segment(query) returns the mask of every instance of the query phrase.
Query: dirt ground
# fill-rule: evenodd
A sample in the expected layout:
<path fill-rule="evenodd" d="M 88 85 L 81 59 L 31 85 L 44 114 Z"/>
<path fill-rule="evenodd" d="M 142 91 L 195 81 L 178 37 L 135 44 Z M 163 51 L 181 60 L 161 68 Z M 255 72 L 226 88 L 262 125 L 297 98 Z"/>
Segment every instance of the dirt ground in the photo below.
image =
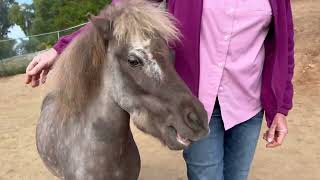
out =
<path fill-rule="evenodd" d="M 296 44 L 296 56 L 295 91 L 294 108 L 288 117 L 289 127 L 289 134 L 284 145 L 277 149 L 271 150 L 265 148 L 265 144 L 261 139 L 258 146 L 249 180 L 273 180 L 277 179 L 286 180 L 320 180 L 320 174 L 320 136 L 320 46 L 320 0 L 293 0 L 293 7 L 295 20 Z M 46 91 L 44 87 L 32 89 L 23 84 L 24 78 L 24 74 L 12 77 L 0 79 L 0 175 L 0 180 L 53 180 L 55 179 L 45 168 L 38 156 L 35 145 L 35 140 L 34 136 L 36 123 L 39 113 L 40 103 Z M 134 129 L 134 135 L 139 147 L 142 158 L 142 167 L 140 180 L 185 180 L 185 166 L 181 156 L 181 152 L 173 152 L 163 147 L 156 141 L 152 138 Z"/>

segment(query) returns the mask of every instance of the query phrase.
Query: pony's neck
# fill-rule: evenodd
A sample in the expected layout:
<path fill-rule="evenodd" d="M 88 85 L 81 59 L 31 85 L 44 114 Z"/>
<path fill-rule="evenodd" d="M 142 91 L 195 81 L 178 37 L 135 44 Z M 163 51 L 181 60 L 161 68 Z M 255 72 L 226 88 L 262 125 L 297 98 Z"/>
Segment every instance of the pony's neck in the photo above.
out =
<path fill-rule="evenodd" d="M 97 97 L 98 98 L 94 101 L 92 106 L 90 106 L 90 116 L 93 117 L 94 123 L 96 123 L 96 129 L 97 131 L 105 133 L 104 136 L 113 137 L 117 137 L 117 139 L 121 140 L 122 138 L 125 139 L 128 137 L 128 133 L 130 129 L 130 117 L 128 113 L 122 109 L 107 95 L 109 93 L 102 93 L 106 91 L 102 91 L 101 95 Z"/>
<path fill-rule="evenodd" d="M 109 61 L 103 64 L 102 81 L 100 89 L 97 94 L 93 99 L 88 106 L 88 118 L 93 128 L 98 139 L 100 139 L 111 148 L 116 152 L 123 152 L 129 142 L 133 140 L 132 135 L 130 129 L 130 115 L 126 111 L 122 109 L 114 99 L 113 93 L 114 91 L 114 85 L 112 82 L 112 76 L 110 70 L 112 65 Z"/>
<path fill-rule="evenodd" d="M 109 89 L 103 85 L 100 91 L 93 100 L 89 103 L 85 112 L 84 120 L 86 125 L 84 126 L 91 128 L 90 136 L 94 136 L 93 138 L 97 140 L 97 143 L 101 143 L 115 155 L 113 156 L 123 156 L 119 153 L 125 150 L 131 135 L 130 128 L 130 118 L 129 114 L 116 104 L 110 96 L 108 92 Z"/>
<path fill-rule="evenodd" d="M 131 132 L 130 127 L 130 117 L 128 113 L 121 108 L 114 102 L 112 98 L 107 95 L 106 91 L 102 91 L 105 95 L 100 95 L 97 99 L 96 103 L 91 110 L 94 113 L 95 119 L 92 125 L 94 131 L 95 137 L 98 141 L 95 141 L 94 144 L 100 144 L 96 146 L 103 150 L 100 155 L 107 159 L 109 163 L 108 164 L 113 171 L 113 176 L 118 177 L 114 179 L 130 179 L 136 176 L 138 177 L 140 166 L 140 158 L 139 153 Z M 97 159 L 101 159 L 99 156 Z"/>

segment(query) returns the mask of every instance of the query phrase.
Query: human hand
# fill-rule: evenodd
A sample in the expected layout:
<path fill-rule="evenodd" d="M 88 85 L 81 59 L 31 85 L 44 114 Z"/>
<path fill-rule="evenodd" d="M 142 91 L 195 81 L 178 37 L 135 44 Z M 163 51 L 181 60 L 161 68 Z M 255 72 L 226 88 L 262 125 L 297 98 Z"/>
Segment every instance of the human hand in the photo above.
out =
<path fill-rule="evenodd" d="M 57 51 L 54 49 L 52 48 L 34 57 L 33 59 L 28 66 L 26 70 L 26 79 L 25 83 L 27 84 L 31 84 L 32 87 L 36 87 L 39 86 L 40 82 L 40 77 L 41 79 L 41 83 L 44 84 L 46 80 L 47 75 L 51 69 L 58 55 Z"/>
<path fill-rule="evenodd" d="M 268 142 L 266 146 L 268 148 L 274 148 L 279 146 L 282 145 L 283 142 L 285 138 L 288 133 L 288 129 L 286 120 L 286 116 L 280 113 L 277 113 L 270 128 L 264 133 L 263 138 Z"/>

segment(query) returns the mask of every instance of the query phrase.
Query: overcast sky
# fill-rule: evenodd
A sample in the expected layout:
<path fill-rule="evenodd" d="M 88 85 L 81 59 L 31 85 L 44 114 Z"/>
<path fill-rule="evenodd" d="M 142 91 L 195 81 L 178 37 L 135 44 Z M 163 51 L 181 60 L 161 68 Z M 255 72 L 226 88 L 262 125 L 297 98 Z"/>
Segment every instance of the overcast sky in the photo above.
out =
<path fill-rule="evenodd" d="M 22 3 L 26 3 L 30 4 L 32 1 L 33 0 L 16 0 L 17 2 Z"/>

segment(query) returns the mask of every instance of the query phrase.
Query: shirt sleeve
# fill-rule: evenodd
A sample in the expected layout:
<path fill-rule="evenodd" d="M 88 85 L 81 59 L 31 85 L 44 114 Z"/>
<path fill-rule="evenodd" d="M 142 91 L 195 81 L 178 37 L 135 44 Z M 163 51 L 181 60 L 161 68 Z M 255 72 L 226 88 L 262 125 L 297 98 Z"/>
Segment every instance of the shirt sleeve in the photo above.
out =
<path fill-rule="evenodd" d="M 74 39 L 79 36 L 80 33 L 84 31 L 89 27 L 89 23 L 87 24 L 83 27 L 79 29 L 79 30 L 72 33 L 68 35 L 61 37 L 56 43 L 53 47 L 57 52 L 59 54 L 61 54 L 64 50 L 70 43 Z"/>
<path fill-rule="evenodd" d="M 282 105 L 279 109 L 278 112 L 284 114 L 284 115 L 288 115 L 289 110 L 292 108 L 293 92 L 293 86 L 292 82 L 294 71 L 294 65 L 295 67 L 294 58 L 294 29 L 292 13 L 291 4 L 290 0 L 286 0 L 287 21 L 288 41 L 288 71 L 287 82 L 285 92 L 283 99 Z"/>

